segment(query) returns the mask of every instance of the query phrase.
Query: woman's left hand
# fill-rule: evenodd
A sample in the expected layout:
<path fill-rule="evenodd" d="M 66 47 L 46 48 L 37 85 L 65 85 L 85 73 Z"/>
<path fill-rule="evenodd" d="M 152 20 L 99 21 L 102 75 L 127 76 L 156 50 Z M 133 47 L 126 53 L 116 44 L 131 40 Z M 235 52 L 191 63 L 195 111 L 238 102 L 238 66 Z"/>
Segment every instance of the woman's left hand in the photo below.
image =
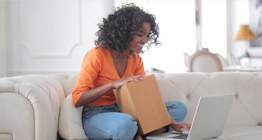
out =
<path fill-rule="evenodd" d="M 170 126 L 173 130 L 178 132 L 182 134 L 184 133 L 183 130 L 180 129 L 183 128 L 187 130 L 189 133 L 191 126 L 191 124 L 181 123 L 172 122 L 172 124 L 170 124 Z"/>

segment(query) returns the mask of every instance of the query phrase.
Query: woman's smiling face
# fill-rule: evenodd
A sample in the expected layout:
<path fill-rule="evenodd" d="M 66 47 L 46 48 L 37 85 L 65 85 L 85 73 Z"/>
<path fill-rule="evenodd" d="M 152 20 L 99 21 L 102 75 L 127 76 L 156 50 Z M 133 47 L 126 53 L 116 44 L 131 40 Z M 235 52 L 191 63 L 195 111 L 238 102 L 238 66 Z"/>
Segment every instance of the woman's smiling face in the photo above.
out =
<path fill-rule="evenodd" d="M 151 30 L 150 24 L 146 22 L 144 22 L 142 27 L 138 30 L 140 31 L 137 31 L 133 38 L 133 39 L 129 47 L 129 50 L 131 50 L 136 53 L 140 53 L 141 52 L 144 45 L 144 44 L 148 42 L 148 36 Z"/>

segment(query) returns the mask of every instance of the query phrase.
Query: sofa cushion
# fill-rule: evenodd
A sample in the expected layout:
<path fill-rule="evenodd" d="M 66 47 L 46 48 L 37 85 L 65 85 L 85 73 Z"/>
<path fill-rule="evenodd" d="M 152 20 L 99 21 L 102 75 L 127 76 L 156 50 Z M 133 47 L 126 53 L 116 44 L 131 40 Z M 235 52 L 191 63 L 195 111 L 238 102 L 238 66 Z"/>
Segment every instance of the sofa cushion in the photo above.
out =
<path fill-rule="evenodd" d="M 67 96 L 63 103 L 61 107 L 59 125 L 59 135 L 65 139 L 69 139 L 69 140 L 73 139 L 84 140 L 88 139 L 86 135 L 85 134 L 82 124 L 82 113 L 83 107 L 79 107 L 77 108 L 73 106 L 72 99 L 72 95 L 70 94 L 71 95 Z"/>
<path fill-rule="evenodd" d="M 250 126 L 246 127 L 227 127 L 224 129 L 223 136 L 221 138 L 228 140 L 262 140 L 262 126 Z"/>

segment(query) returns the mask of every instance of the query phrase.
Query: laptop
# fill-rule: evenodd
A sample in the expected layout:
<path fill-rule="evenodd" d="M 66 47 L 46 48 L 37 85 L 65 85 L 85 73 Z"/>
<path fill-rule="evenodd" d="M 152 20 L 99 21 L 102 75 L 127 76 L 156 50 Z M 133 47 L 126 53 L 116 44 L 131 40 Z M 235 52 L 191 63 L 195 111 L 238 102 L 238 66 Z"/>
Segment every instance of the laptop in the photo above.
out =
<path fill-rule="evenodd" d="M 201 96 L 198 103 L 194 116 L 191 127 L 190 132 L 183 134 L 181 134 L 175 131 L 171 131 L 166 133 L 163 133 L 158 135 L 150 136 L 146 136 L 146 139 L 151 140 L 201 140 L 205 139 L 214 138 L 222 135 L 224 127 L 226 123 L 227 118 L 229 114 L 234 97 L 234 94 L 229 93 L 231 94 L 210 95 Z"/>

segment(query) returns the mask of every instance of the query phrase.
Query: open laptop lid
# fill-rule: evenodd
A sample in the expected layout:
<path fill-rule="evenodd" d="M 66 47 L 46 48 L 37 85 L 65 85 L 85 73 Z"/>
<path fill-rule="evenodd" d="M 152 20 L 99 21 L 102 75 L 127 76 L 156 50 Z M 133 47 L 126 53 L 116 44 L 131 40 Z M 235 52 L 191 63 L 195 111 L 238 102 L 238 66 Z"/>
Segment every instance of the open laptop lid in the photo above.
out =
<path fill-rule="evenodd" d="M 210 95 L 205 95 L 200 97 L 196 110 L 192 123 L 191 129 L 188 136 L 187 140 L 198 140 L 211 138 L 220 136 L 223 132 L 224 127 L 226 123 L 227 118 L 231 108 L 232 103 L 234 98 L 234 94 L 229 93 L 231 94 Z M 165 133 L 155 136 L 147 136 L 147 139 L 158 139 L 165 140 L 163 139 L 169 140 L 167 139 L 178 140 L 182 138 L 171 138 L 174 136 L 178 136 L 178 134 L 174 133 Z"/>
<path fill-rule="evenodd" d="M 234 94 L 221 94 L 219 95 L 209 95 L 201 96 L 195 113 L 190 132 L 188 138 L 188 140 L 193 140 L 204 139 L 221 136 L 229 114 L 234 97 Z"/>

